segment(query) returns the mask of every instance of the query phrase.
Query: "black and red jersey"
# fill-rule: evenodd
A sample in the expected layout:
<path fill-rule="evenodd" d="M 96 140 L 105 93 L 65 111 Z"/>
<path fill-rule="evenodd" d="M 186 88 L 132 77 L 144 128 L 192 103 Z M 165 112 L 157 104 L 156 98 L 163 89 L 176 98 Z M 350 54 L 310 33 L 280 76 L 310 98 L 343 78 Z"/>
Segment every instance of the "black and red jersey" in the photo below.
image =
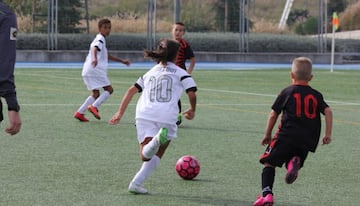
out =
<path fill-rule="evenodd" d="M 272 106 L 272 109 L 278 114 L 282 113 L 281 121 L 275 135 L 278 138 L 305 149 L 314 153 L 319 141 L 321 129 L 321 118 L 320 113 L 324 114 L 324 110 L 329 106 L 324 100 L 322 94 L 308 85 L 291 85 L 281 91 Z"/>
<path fill-rule="evenodd" d="M 178 41 L 180 44 L 181 45 L 179 51 L 178 50 L 178 55 L 176 61 L 176 65 L 180 67 L 185 70 L 186 70 L 186 66 L 185 64 L 186 60 L 194 57 L 194 55 L 193 51 L 188 43 L 183 39 L 178 39 Z"/>

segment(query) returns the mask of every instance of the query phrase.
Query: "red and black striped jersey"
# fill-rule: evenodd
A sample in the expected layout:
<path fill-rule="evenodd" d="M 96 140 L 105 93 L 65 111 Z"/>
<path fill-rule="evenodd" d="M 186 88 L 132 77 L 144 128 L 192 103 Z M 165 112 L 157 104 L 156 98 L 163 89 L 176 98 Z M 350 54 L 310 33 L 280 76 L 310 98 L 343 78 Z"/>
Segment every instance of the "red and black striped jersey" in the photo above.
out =
<path fill-rule="evenodd" d="M 193 51 L 188 43 L 183 39 L 178 39 L 178 41 L 180 44 L 181 45 L 179 51 L 178 50 L 178 55 L 176 61 L 176 65 L 180 67 L 185 70 L 186 70 L 186 66 L 185 64 L 187 59 L 193 58 L 194 56 L 194 55 Z"/>

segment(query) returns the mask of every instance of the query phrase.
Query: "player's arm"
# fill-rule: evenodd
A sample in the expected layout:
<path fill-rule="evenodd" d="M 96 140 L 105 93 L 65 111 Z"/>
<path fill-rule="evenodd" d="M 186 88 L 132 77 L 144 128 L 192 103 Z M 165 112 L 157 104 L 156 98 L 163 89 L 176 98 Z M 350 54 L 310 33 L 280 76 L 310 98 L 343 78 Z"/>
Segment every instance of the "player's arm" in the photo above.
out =
<path fill-rule="evenodd" d="M 194 53 L 191 47 L 189 46 L 191 45 L 187 45 L 187 46 L 184 51 L 186 59 L 189 59 L 190 63 L 189 64 L 189 68 L 188 66 L 187 72 L 190 74 L 192 74 L 196 62 Z"/>
<path fill-rule="evenodd" d="M 132 97 L 137 93 L 139 92 L 139 89 L 134 85 L 127 90 L 127 91 L 122 99 L 118 110 L 109 121 L 109 124 L 114 125 L 119 123 L 122 117 L 125 112 L 128 105 L 131 101 Z"/>
<path fill-rule="evenodd" d="M 97 66 L 98 62 L 97 57 L 97 53 L 99 49 L 96 45 L 95 47 L 93 47 L 91 51 L 92 61 L 91 63 L 94 68 Z"/>
<path fill-rule="evenodd" d="M 187 70 L 188 73 L 191 74 L 192 74 L 193 70 L 195 66 L 195 61 L 196 63 L 195 57 L 191 57 L 193 58 L 190 58 L 189 68 Z"/>
<path fill-rule="evenodd" d="M 279 115 L 279 114 L 272 110 L 269 114 L 267 121 L 266 129 L 265 132 L 264 136 L 261 142 L 262 145 L 265 145 L 270 143 L 272 136 L 272 131 L 276 123 L 277 119 Z"/>
<path fill-rule="evenodd" d="M 187 91 L 188 98 L 189 100 L 190 106 L 187 110 L 183 112 L 183 116 L 184 115 L 186 119 L 190 120 L 194 118 L 195 114 L 196 106 L 197 97 L 196 96 L 196 90 L 189 90 L 191 91 Z"/>
<path fill-rule="evenodd" d="M 125 60 L 118 57 L 114 56 L 110 54 L 108 54 L 108 58 L 109 60 L 119 62 L 124 64 L 127 65 L 127 66 L 131 64 L 132 63 L 128 60 Z"/>
<path fill-rule="evenodd" d="M 325 134 L 322 141 L 323 141 L 323 144 L 329 144 L 331 141 L 332 127 L 332 123 L 333 119 L 332 110 L 331 111 L 330 107 L 326 107 L 328 108 L 325 108 L 324 112 L 325 116 Z"/>

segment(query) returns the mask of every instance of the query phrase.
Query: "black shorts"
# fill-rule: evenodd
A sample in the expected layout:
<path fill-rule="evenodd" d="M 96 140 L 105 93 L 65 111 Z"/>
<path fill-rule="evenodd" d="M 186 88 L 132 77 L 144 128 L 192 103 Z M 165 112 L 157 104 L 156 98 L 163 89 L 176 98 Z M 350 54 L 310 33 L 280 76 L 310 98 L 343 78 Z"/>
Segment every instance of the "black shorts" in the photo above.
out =
<path fill-rule="evenodd" d="M 266 150 L 260 158 L 260 163 L 264 164 L 267 163 L 274 166 L 281 167 L 285 162 L 285 166 L 287 166 L 288 162 L 295 156 L 299 156 L 301 160 L 301 167 L 303 166 L 304 162 L 307 157 L 308 153 L 308 150 L 292 145 L 285 141 L 277 139 L 272 139 L 271 143 L 267 146 Z"/>

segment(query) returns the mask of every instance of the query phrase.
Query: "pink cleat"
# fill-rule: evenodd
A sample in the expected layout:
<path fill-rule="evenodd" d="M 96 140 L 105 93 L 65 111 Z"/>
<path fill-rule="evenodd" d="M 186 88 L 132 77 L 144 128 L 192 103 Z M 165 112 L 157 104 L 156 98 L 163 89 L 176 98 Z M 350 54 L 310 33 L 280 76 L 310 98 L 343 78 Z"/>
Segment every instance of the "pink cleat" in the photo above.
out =
<path fill-rule="evenodd" d="M 290 161 L 287 166 L 287 171 L 285 179 L 285 182 L 288 184 L 292 184 L 296 179 L 298 175 L 298 171 L 300 170 L 300 157 L 296 156 L 295 156 Z"/>
<path fill-rule="evenodd" d="M 258 196 L 256 201 L 254 202 L 253 206 L 273 206 L 274 202 L 274 199 L 272 194 L 268 194 L 264 197 L 262 196 Z"/>

